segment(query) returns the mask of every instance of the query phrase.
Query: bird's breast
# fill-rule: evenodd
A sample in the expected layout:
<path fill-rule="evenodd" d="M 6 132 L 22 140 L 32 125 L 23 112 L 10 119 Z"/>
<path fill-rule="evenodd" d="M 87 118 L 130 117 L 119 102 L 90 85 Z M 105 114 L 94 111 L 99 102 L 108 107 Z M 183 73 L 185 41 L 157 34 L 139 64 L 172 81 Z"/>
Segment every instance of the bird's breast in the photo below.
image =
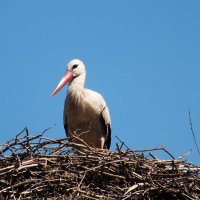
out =
<path fill-rule="evenodd" d="M 66 117 L 67 118 L 63 120 L 67 120 L 68 128 L 72 130 L 80 129 L 83 130 L 83 129 L 86 130 L 90 129 L 95 120 L 98 116 L 97 112 L 94 108 L 93 105 L 89 104 L 86 102 L 68 101 L 68 102 L 66 106 L 66 114 L 65 112 Z"/>

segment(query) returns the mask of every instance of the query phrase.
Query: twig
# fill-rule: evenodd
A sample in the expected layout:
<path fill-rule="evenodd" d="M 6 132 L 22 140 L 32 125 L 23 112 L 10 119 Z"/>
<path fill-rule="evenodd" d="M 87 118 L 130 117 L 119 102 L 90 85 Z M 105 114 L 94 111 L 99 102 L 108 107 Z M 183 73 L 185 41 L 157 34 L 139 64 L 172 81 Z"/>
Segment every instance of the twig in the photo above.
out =
<path fill-rule="evenodd" d="M 196 139 L 195 134 L 193 128 L 191 116 L 190 109 L 189 111 L 189 115 L 190 127 L 193 137 L 195 144 L 196 147 L 199 154 L 200 156 L 200 152 Z"/>
<path fill-rule="evenodd" d="M 190 151 L 184 154 L 183 154 L 177 158 L 179 160 L 187 156 L 192 153 L 192 150 L 190 150 Z"/>
<path fill-rule="evenodd" d="M 121 144 L 121 149 L 123 145 L 129 150 L 131 149 L 124 143 L 126 142 L 124 142 L 117 136 L 115 136 L 119 141 L 122 145 Z"/>

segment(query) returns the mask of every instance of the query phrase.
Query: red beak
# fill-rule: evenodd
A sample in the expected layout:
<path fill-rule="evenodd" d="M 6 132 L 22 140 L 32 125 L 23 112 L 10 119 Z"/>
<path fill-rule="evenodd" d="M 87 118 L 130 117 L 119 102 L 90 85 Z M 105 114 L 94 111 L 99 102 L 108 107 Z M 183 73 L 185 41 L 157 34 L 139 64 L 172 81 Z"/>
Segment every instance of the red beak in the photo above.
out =
<path fill-rule="evenodd" d="M 58 91 L 59 93 L 59 89 L 60 91 L 65 85 L 66 84 L 73 78 L 73 75 L 71 71 L 67 70 L 67 71 L 64 75 L 55 89 L 52 93 L 51 96 L 54 96 Z"/>

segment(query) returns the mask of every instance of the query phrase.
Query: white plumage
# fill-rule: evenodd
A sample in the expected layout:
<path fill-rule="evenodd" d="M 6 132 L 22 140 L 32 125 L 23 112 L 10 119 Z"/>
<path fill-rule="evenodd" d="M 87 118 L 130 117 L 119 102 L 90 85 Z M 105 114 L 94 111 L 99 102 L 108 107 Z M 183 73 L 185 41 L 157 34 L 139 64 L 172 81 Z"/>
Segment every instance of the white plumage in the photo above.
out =
<path fill-rule="evenodd" d="M 67 71 L 56 88 L 52 94 L 52 96 L 56 94 L 65 84 L 69 82 L 68 90 L 64 108 L 64 125 L 66 133 L 69 137 L 74 134 L 88 144 L 89 146 L 102 149 L 105 148 L 109 149 L 111 142 L 111 121 L 109 111 L 105 101 L 102 96 L 98 93 L 94 91 L 84 88 L 85 79 L 86 75 L 85 65 L 82 61 L 78 59 L 74 59 L 68 63 L 68 67 Z"/>

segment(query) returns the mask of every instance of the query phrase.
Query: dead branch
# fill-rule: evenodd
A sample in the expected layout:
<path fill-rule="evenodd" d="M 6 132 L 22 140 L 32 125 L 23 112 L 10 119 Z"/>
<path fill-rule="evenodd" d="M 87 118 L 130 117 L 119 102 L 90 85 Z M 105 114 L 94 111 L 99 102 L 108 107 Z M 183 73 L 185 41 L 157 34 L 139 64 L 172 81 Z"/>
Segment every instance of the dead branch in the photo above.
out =
<path fill-rule="evenodd" d="M 200 156 L 200 152 L 196 139 L 195 134 L 193 128 L 191 116 L 191 114 L 189 110 L 189 115 L 190 127 L 193 137 L 195 145 Z"/>
<path fill-rule="evenodd" d="M 43 133 L 33 137 L 26 127 L 23 131 L 16 135 L 16 137 L 0 145 L 0 199 L 72 199 L 93 199 L 97 200 L 108 199 L 112 200 L 119 199 L 132 199 L 137 200 L 142 199 L 146 200 L 161 199 L 165 200 L 170 199 L 200 199 L 200 168 L 190 163 L 180 160 L 188 154 L 184 154 L 176 159 L 165 147 L 152 148 L 140 150 L 132 150 L 128 148 L 122 151 L 122 146 L 126 147 L 125 143 L 117 144 L 116 151 L 101 150 L 90 147 L 81 140 L 75 135 L 76 139 L 79 143 L 70 142 L 65 138 L 57 139 L 45 138 L 44 133 L 49 129 L 46 129 Z M 167 160 L 163 160 L 153 155 L 152 151 L 165 151 L 171 158 Z M 149 152 L 153 160 L 147 158 L 142 154 L 145 152 Z"/>

